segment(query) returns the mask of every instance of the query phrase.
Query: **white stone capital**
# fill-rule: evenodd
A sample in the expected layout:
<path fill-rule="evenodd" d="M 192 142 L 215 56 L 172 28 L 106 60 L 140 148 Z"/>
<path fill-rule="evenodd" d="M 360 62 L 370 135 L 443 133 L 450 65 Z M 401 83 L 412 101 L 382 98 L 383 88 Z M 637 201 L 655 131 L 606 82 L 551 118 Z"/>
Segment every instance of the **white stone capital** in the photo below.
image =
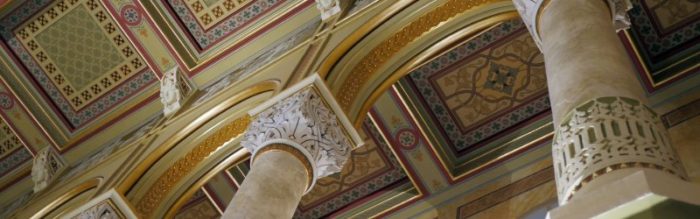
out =
<path fill-rule="evenodd" d="M 67 164 L 65 160 L 59 155 L 53 147 L 47 146 L 39 151 L 35 157 L 34 157 L 31 175 L 32 175 L 32 180 L 34 183 L 34 192 L 36 193 L 42 190 L 52 183 L 55 179 L 59 177 L 61 173 L 67 169 Z"/>
<path fill-rule="evenodd" d="M 163 77 L 161 80 L 161 85 L 160 92 L 161 102 L 164 106 L 163 110 L 164 116 L 168 117 L 172 115 L 179 110 L 188 98 L 192 96 L 192 95 L 196 89 L 191 81 L 180 70 L 176 67 L 164 73 Z"/>
<path fill-rule="evenodd" d="M 318 179 L 341 171 L 343 166 L 350 155 L 351 150 L 362 145 L 362 140 L 343 112 L 322 80 L 317 75 L 313 75 L 281 93 L 252 110 L 248 113 L 254 118 L 247 130 L 241 145 L 256 155 L 256 152 L 265 147 L 275 144 L 284 144 L 295 148 L 301 151 L 311 164 L 313 175 L 312 183 L 307 192 L 313 187 L 314 182 Z"/>
<path fill-rule="evenodd" d="M 319 10 L 321 14 L 321 17 L 323 21 L 327 21 L 331 18 L 337 15 L 339 15 L 342 9 L 341 9 L 339 0 L 316 0 L 316 6 Z"/>

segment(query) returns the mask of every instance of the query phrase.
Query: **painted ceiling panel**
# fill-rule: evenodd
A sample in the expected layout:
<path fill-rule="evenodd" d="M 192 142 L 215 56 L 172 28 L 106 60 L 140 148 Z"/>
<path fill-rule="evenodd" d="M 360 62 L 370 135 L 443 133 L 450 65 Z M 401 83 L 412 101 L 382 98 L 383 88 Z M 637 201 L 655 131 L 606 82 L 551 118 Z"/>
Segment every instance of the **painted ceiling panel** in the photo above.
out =
<path fill-rule="evenodd" d="M 457 166 L 464 161 L 481 157 L 499 146 L 491 143 L 505 137 L 509 138 L 508 134 L 516 132 L 525 133 L 521 128 L 540 119 L 549 112 L 549 107 L 543 57 L 534 43 L 525 27 L 520 20 L 511 20 L 495 26 L 457 47 L 427 63 L 400 80 L 402 96 L 415 106 L 410 108 L 416 110 L 423 125 L 432 134 L 431 138 L 445 160 L 453 166 Z"/>
<path fill-rule="evenodd" d="M 147 69 L 144 62 L 102 4 L 96 0 L 77 0 L 60 2 L 44 1 L 31 1 L 21 5 L 19 10 L 15 10 L 0 21 L 3 27 L 0 32 L 12 51 L 19 59 L 23 67 L 25 76 L 34 83 L 26 87 L 34 88 L 46 98 L 56 114 L 62 119 L 69 130 L 78 129 L 107 112 L 117 105 L 156 81 L 155 75 Z"/>

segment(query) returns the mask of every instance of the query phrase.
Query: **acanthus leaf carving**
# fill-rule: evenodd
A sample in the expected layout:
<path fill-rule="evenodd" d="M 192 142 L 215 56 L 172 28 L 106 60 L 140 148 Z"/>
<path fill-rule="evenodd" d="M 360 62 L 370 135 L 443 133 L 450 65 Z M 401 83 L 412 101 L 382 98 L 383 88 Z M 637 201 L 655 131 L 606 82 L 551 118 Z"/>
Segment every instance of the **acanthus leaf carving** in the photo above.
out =
<path fill-rule="evenodd" d="M 314 175 L 314 180 L 339 172 L 349 157 L 352 148 L 350 139 L 345 135 L 336 115 L 325 103 L 321 96 L 313 87 L 308 87 L 280 101 L 258 114 L 256 119 L 249 126 L 241 145 L 254 153 L 268 145 L 270 141 L 281 140 L 288 142 L 304 153 L 312 164 Z"/>

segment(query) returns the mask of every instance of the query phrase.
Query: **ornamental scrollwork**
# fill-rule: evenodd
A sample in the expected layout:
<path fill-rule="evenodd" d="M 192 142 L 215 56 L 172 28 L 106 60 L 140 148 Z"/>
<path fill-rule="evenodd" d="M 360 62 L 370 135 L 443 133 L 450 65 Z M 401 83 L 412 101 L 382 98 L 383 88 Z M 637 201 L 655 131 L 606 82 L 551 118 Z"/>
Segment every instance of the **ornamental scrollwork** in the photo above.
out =
<path fill-rule="evenodd" d="M 272 106 L 258 114 L 256 119 L 248 127 L 241 145 L 254 153 L 264 147 L 270 145 L 269 141 L 282 140 L 292 142 L 302 148 L 297 148 L 308 153 L 310 161 L 315 168 L 314 173 L 314 179 L 321 178 L 340 171 L 351 153 L 351 141 L 344 133 L 335 114 L 324 102 L 321 95 L 310 86 L 276 103 Z"/>

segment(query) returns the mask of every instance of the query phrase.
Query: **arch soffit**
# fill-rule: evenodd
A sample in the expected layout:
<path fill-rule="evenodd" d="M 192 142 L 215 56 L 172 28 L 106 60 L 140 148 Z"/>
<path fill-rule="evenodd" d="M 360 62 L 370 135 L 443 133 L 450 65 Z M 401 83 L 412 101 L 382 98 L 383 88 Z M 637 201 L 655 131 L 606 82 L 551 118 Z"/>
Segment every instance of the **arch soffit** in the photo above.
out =
<path fill-rule="evenodd" d="M 234 122 L 238 126 L 244 125 L 243 131 L 247 125 L 246 120 L 249 120 L 246 110 L 256 102 L 260 102 L 278 92 L 281 88 L 281 82 L 277 80 L 267 80 L 252 85 L 244 89 L 234 92 L 225 92 L 225 98 L 191 121 L 187 121 L 183 127 L 170 127 L 178 130 L 168 136 L 158 136 L 165 141 L 153 142 L 158 145 L 148 145 L 147 147 L 155 149 L 143 155 L 144 159 L 140 159 L 131 168 L 125 169 L 127 175 L 115 186 L 118 192 L 125 195 L 129 201 L 137 207 L 142 198 L 153 190 L 166 189 L 165 194 L 156 202 L 150 202 L 153 206 L 147 208 L 154 209 L 160 206 L 160 202 L 165 200 L 176 184 L 189 179 L 191 174 L 201 172 L 201 168 L 222 161 L 218 159 L 211 159 L 217 156 L 209 156 L 220 146 L 226 143 L 228 151 L 232 150 L 229 142 L 220 142 L 222 138 L 214 139 L 210 136 L 234 135 L 239 130 L 230 130 L 224 133 Z M 164 176 L 177 170 L 179 177 L 174 178 Z M 166 122 L 164 129 L 168 129 L 167 125 L 175 122 Z M 212 143 L 223 143 L 214 147 Z M 167 185 L 168 189 L 162 186 Z M 213 101 L 219 99 L 215 97 Z M 184 164 L 187 168 L 183 169 Z"/>

